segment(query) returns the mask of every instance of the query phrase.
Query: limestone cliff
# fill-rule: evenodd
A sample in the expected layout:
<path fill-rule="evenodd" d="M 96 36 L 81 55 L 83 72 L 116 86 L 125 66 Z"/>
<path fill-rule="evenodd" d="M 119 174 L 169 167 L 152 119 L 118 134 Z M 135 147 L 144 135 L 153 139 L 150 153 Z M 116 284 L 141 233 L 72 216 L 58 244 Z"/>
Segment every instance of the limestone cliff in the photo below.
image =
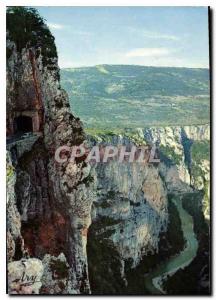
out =
<path fill-rule="evenodd" d="M 23 8 L 13 8 L 8 10 L 7 15 L 7 124 L 9 157 L 12 157 L 13 164 L 8 164 L 8 228 L 9 247 L 8 251 L 9 269 L 9 282 L 11 282 L 11 275 L 17 282 L 17 286 L 9 286 L 9 293 L 22 293 L 20 278 L 14 278 L 13 265 L 15 260 L 27 260 L 35 257 L 41 260 L 48 254 L 56 257 L 62 253 L 66 258 L 67 263 L 60 261 L 61 267 L 68 270 L 62 274 L 58 275 L 58 262 L 53 262 L 50 271 L 57 280 L 45 285 L 46 279 L 42 278 L 40 293 L 85 293 L 90 291 L 88 280 L 88 275 L 86 253 L 86 232 L 90 222 L 90 212 L 93 195 L 91 183 L 87 184 L 84 180 L 88 175 L 87 166 L 84 162 L 57 164 L 54 159 L 55 150 L 61 145 L 78 145 L 85 139 L 80 121 L 71 114 L 67 96 L 60 86 L 59 79 L 59 71 L 54 40 L 48 28 L 35 10 Z M 20 133 L 26 128 L 33 133 L 20 137 Z M 27 143 L 32 136 L 36 137 L 32 144 Z M 33 289 L 31 293 L 39 293 L 38 289 Z M 21 28 L 23 21 L 25 26 Z M 23 145 L 20 153 L 20 145 Z"/>
<path fill-rule="evenodd" d="M 188 126 L 178 127 L 151 128 L 143 130 L 143 135 L 146 140 L 151 143 L 152 142 L 158 144 L 161 154 L 160 173 L 165 180 L 168 191 L 177 191 L 179 192 L 193 189 L 198 190 L 204 190 L 203 205 L 203 209 L 206 219 L 209 220 L 210 210 L 209 206 L 210 190 L 210 128 L 209 124 L 204 125 Z"/>
<path fill-rule="evenodd" d="M 161 233 L 167 231 L 168 216 L 167 205 L 168 203 L 166 190 L 163 182 L 156 167 L 149 165 L 140 165 L 140 163 L 121 163 L 114 161 L 107 164 L 100 164 L 96 167 L 97 181 L 97 197 L 93 203 L 92 212 L 92 222 L 88 237 L 88 251 L 90 279 L 94 293 L 120 293 L 127 284 L 125 277 L 126 268 L 133 268 L 138 265 L 143 256 L 150 254 L 157 253 Z M 97 254 L 97 262 L 91 257 Z M 102 272 L 100 265 L 104 264 Z M 119 284 L 116 283 L 119 279 Z"/>
<path fill-rule="evenodd" d="M 133 268 L 137 266 L 143 257 L 157 253 L 161 234 L 166 231 L 169 222 L 167 193 L 174 193 L 181 194 L 192 193 L 196 190 L 203 190 L 204 185 L 194 185 L 197 176 L 193 172 L 195 162 L 192 148 L 198 143 L 209 143 L 209 125 L 202 126 L 168 127 L 156 127 L 133 130 L 127 130 L 120 132 L 100 133 L 91 131 L 88 138 L 92 145 L 96 142 L 102 145 L 150 145 L 157 144 L 160 155 L 160 164 L 149 163 L 143 164 L 136 162 L 131 163 L 125 162 L 120 164 L 116 159 L 107 164 L 99 163 L 94 169 L 96 176 L 97 195 L 92 205 L 92 224 L 90 228 L 88 239 L 88 246 L 90 277 L 94 292 L 99 293 L 109 290 L 115 293 L 125 285 L 125 271 L 128 267 Z M 208 220 L 209 200 L 204 194 L 202 208 Z M 105 270 L 97 267 L 97 264 L 93 257 L 97 252 L 97 260 L 106 265 L 106 270 L 112 270 L 103 277 Z M 209 185 L 209 171 L 208 167 L 201 174 L 201 180 Z M 114 274 L 123 280 L 117 283 L 113 278 Z M 205 162 L 209 164 L 208 153 Z M 92 271 L 99 274 L 91 275 Z M 113 271 L 113 264 L 117 265 Z M 200 159 L 201 165 L 204 160 Z M 113 253 L 110 257 L 108 252 Z M 115 257 L 114 262 L 111 257 Z M 112 287 L 108 285 L 112 282 Z"/>
<path fill-rule="evenodd" d="M 61 88 L 59 80 L 59 70 L 57 62 L 57 54 L 53 37 L 42 19 L 34 9 L 16 8 L 8 8 L 7 17 L 7 196 L 8 283 L 9 293 L 18 294 L 86 294 L 96 291 L 103 293 L 122 293 L 127 286 L 126 269 L 136 267 L 142 258 L 158 252 L 161 234 L 166 232 L 169 224 L 168 205 L 168 193 L 184 193 L 196 189 L 205 191 L 204 204 L 204 211 L 207 217 L 209 213 L 208 193 L 209 189 L 209 158 L 204 155 L 196 155 L 201 152 L 206 154 L 209 138 L 209 126 L 162 127 L 138 129 L 134 131 L 125 130 L 119 134 L 114 133 L 89 135 L 87 139 L 90 145 L 98 144 L 129 145 L 158 144 L 161 162 L 157 164 L 149 163 L 120 163 L 114 160 L 106 164 L 98 164 L 92 167 L 81 158 L 71 162 L 57 163 L 54 158 L 55 150 L 62 145 L 72 146 L 81 144 L 86 138 L 80 120 L 71 113 L 67 94 Z"/>

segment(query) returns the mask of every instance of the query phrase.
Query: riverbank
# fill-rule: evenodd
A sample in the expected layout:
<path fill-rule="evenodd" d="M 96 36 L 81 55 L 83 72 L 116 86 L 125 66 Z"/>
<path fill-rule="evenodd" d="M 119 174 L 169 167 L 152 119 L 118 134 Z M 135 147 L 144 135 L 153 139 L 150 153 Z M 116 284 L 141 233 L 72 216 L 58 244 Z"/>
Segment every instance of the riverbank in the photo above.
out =
<path fill-rule="evenodd" d="M 164 287 L 169 295 L 211 295 L 210 276 L 211 271 L 210 250 L 210 240 L 209 235 L 210 235 L 208 222 L 205 220 L 202 208 L 203 194 L 199 192 L 191 194 L 185 194 L 182 199 L 182 204 L 185 210 L 193 217 L 194 223 L 194 230 L 199 244 L 197 254 L 195 258 L 184 270 L 180 269 L 164 283 Z"/>
<path fill-rule="evenodd" d="M 129 294 L 138 294 L 142 295 L 151 294 L 146 288 L 143 283 L 144 276 L 155 269 L 163 262 L 168 261 L 172 257 L 184 249 L 186 243 L 184 239 L 183 233 L 181 227 L 181 221 L 179 215 L 178 210 L 175 204 L 171 200 L 172 196 L 168 195 L 168 209 L 169 219 L 167 231 L 160 234 L 159 248 L 157 253 L 151 254 L 150 253 L 146 256 L 143 256 L 142 260 L 138 266 L 134 269 L 131 269 L 125 261 L 126 277 L 128 284 L 126 291 Z M 157 291 L 155 290 L 154 295 Z"/>
<path fill-rule="evenodd" d="M 158 265 L 158 267 L 151 272 L 146 276 L 145 275 L 144 284 L 147 290 L 152 294 L 166 294 L 166 292 L 163 288 L 163 283 L 167 277 L 172 275 L 178 271 L 179 269 L 183 269 L 191 263 L 191 262 L 196 256 L 198 248 L 198 242 L 195 235 L 194 230 L 194 225 L 192 216 L 183 208 L 182 203 L 180 198 L 176 196 L 171 200 L 176 206 L 178 210 L 181 221 L 183 233 L 184 237 L 186 241 L 186 245 L 183 251 Z"/>

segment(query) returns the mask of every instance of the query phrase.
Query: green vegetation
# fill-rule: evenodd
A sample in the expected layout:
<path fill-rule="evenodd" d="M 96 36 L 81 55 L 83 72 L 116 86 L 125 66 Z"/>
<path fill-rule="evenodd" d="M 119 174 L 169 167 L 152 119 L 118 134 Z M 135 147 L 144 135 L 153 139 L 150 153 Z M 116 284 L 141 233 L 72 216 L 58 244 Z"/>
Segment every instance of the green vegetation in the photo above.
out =
<path fill-rule="evenodd" d="M 191 166 L 191 174 L 195 180 L 197 178 L 200 176 L 203 176 L 203 171 L 201 167 L 201 164 L 203 160 L 210 160 L 210 142 L 208 141 L 194 141 L 191 148 L 191 159 L 192 163 Z"/>
<path fill-rule="evenodd" d="M 192 177 L 196 180 L 200 175 L 202 177 L 203 176 L 203 172 L 200 166 L 193 162 L 192 161 L 191 169 L 191 173 Z"/>
<path fill-rule="evenodd" d="M 117 220 L 110 217 L 104 216 L 102 216 L 91 225 L 93 230 L 96 231 L 98 231 L 102 229 L 106 229 L 106 227 L 112 226 L 120 223 L 120 220 Z"/>
<path fill-rule="evenodd" d="M 132 142 L 136 145 L 140 146 L 142 145 L 146 145 L 146 142 L 143 136 L 140 136 L 138 130 L 136 129 L 114 129 L 90 128 L 86 128 L 85 131 L 88 136 L 94 138 L 94 140 L 98 140 L 105 142 L 111 142 L 113 138 L 113 137 L 122 135 L 123 136 Z"/>
<path fill-rule="evenodd" d="M 104 209 L 108 208 L 112 206 L 111 203 L 110 203 L 105 200 L 102 201 L 98 202 L 97 202 L 94 204 L 98 207 L 100 207 Z"/>
<path fill-rule="evenodd" d="M 132 294 L 148 294 L 148 290 L 145 290 L 144 281 L 144 275 L 153 269 L 159 264 L 167 259 L 171 256 L 181 251 L 184 247 L 185 242 L 184 240 L 183 233 L 181 227 L 181 221 L 175 204 L 171 201 L 172 195 L 169 195 L 168 200 L 168 204 L 169 220 L 167 232 L 160 235 L 159 249 L 158 253 L 154 254 L 149 253 L 146 257 L 145 255 L 139 265 L 135 268 L 131 270 L 131 261 L 126 261 L 125 263 L 127 278 L 128 282 L 127 293 Z"/>
<path fill-rule="evenodd" d="M 108 217 L 103 217 L 95 222 L 93 222 L 89 229 L 87 246 L 89 277 L 91 288 L 93 294 L 100 294 L 104 295 L 109 294 L 115 294 L 124 290 L 124 283 L 121 277 L 121 266 L 120 257 L 117 250 L 112 242 L 109 238 L 115 231 L 110 229 L 108 227 L 120 222 Z M 106 229 L 106 232 L 100 233 L 100 229 Z"/>
<path fill-rule="evenodd" d="M 170 250 L 169 248 L 170 254 L 170 255 L 174 255 L 174 254 L 179 252 L 184 248 L 185 242 L 183 235 L 183 233 L 181 227 L 181 222 L 178 211 L 175 205 L 171 200 L 173 196 L 174 195 L 168 195 L 168 200 L 169 200 L 168 204 L 169 220 L 168 229 L 166 235 L 167 240 L 168 240 L 171 245 Z"/>
<path fill-rule="evenodd" d="M 83 179 L 84 180 L 80 182 L 84 184 L 88 187 L 89 185 L 90 187 L 90 183 L 94 182 L 94 177 L 91 175 L 89 175 Z"/>
<path fill-rule="evenodd" d="M 51 269 L 54 276 L 59 278 L 59 279 L 68 278 L 68 273 L 69 269 L 65 262 L 60 260 L 61 259 L 55 259 L 57 260 L 52 259 L 50 263 L 50 269 Z"/>
<path fill-rule="evenodd" d="M 110 135 L 111 136 L 122 134 L 124 133 L 124 131 L 120 129 L 118 130 L 119 129 L 108 130 L 110 129 L 94 128 L 86 128 L 86 131 L 85 129 L 86 134 L 93 136 L 104 136 L 102 135 L 106 136 Z"/>
<path fill-rule="evenodd" d="M 124 136 L 128 138 L 130 140 L 135 144 L 138 146 L 145 145 L 147 144 L 144 138 L 144 137 L 139 135 L 138 131 L 132 130 L 126 130 L 124 134 Z"/>
<path fill-rule="evenodd" d="M 116 195 L 116 192 L 112 190 L 111 190 L 107 192 L 107 198 L 109 198 L 114 199 Z"/>
<path fill-rule="evenodd" d="M 8 165 L 7 163 L 6 169 L 6 173 L 7 183 L 13 175 L 14 173 L 14 167 L 12 165 Z"/>
<path fill-rule="evenodd" d="M 45 64 L 49 69 L 53 69 L 53 64 L 52 59 L 57 57 L 57 52 L 55 44 L 54 39 L 49 29 L 46 25 L 44 20 L 38 13 L 36 9 L 19 6 L 20 7 L 9 7 L 7 10 L 7 29 L 8 37 L 10 40 L 15 42 L 18 52 L 21 52 L 23 48 L 27 47 L 29 48 L 34 47 L 38 49 L 37 56 L 39 53 L 39 47 L 41 48 L 41 52 L 44 66 Z M 7 58 L 8 60 L 12 52 L 10 48 L 7 48 Z"/>
<path fill-rule="evenodd" d="M 93 294 L 149 294 L 145 289 L 144 282 L 144 274 L 148 272 L 163 260 L 165 260 L 176 253 L 182 250 L 184 246 L 184 240 L 181 228 L 181 223 L 176 206 L 171 202 L 170 195 L 168 205 L 169 218 L 168 231 L 160 235 L 159 252 L 156 254 L 152 254 L 148 253 L 148 256 L 144 256 L 142 261 L 135 269 L 131 269 L 132 263 L 132 259 L 125 261 L 125 268 L 128 284 L 126 288 L 120 275 L 121 271 L 120 257 L 112 242 L 108 237 L 115 232 L 108 227 L 113 225 L 119 221 L 108 218 L 103 218 L 92 224 L 89 230 L 87 247 L 89 270 L 90 282 Z M 106 229 L 105 233 L 100 230 L 105 228 Z"/>
<path fill-rule="evenodd" d="M 192 215 L 194 222 L 194 230 L 196 234 L 199 244 L 197 255 L 190 265 L 183 270 L 179 270 L 165 282 L 164 286 L 167 291 L 169 295 L 210 295 L 209 280 L 209 276 L 210 272 L 209 267 L 209 253 L 210 249 L 209 240 L 209 229 L 203 215 L 201 201 L 202 203 L 203 194 L 201 191 L 196 193 L 191 193 L 185 194 L 182 200 L 184 209 L 188 211 L 188 213 Z"/>
<path fill-rule="evenodd" d="M 210 160 L 210 145 L 209 141 L 194 141 L 192 145 L 191 150 L 192 161 L 193 161 L 199 164 L 203 160 Z"/>
<path fill-rule="evenodd" d="M 104 129 L 86 128 L 85 131 L 87 135 L 87 136 L 91 137 L 95 140 L 97 141 L 97 140 L 109 143 L 110 142 L 111 142 L 114 136 L 119 136 L 117 135 L 123 134 L 123 130 L 117 130 L 119 129 L 114 130 Z"/>
<path fill-rule="evenodd" d="M 164 156 L 171 160 L 172 162 L 176 164 L 180 164 L 181 160 L 182 160 L 182 156 L 176 153 L 174 149 L 174 148 L 167 146 L 160 145 L 160 150 Z"/>
<path fill-rule="evenodd" d="M 209 181 L 205 181 L 204 186 L 204 194 L 203 205 L 202 203 L 203 207 L 203 211 L 205 217 L 206 216 L 210 215 L 210 204 L 209 193 L 210 183 Z"/>
<path fill-rule="evenodd" d="M 100 66 L 61 70 L 61 83 L 64 89 L 68 92 L 73 112 L 79 116 L 83 122 L 86 128 L 96 128 L 97 131 L 101 129 L 107 130 L 131 128 L 141 128 L 148 126 L 185 125 L 209 123 L 210 115 L 209 84 L 209 74 L 208 69 L 171 68 L 163 67 L 153 67 L 118 65 L 102 65 Z"/>

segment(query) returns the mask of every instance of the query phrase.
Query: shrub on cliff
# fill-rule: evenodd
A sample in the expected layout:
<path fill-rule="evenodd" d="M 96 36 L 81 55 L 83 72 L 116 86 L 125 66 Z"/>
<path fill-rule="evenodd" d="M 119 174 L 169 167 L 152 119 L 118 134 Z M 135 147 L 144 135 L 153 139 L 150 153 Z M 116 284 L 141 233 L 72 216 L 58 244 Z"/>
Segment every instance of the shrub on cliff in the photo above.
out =
<path fill-rule="evenodd" d="M 32 48 L 30 47 L 40 48 L 43 59 L 43 63 L 46 65 L 48 64 L 52 64 L 52 59 L 57 57 L 57 52 L 53 37 L 43 18 L 39 14 L 36 9 L 32 8 L 23 7 L 7 7 L 7 37 L 11 40 L 15 42 L 18 52 L 21 52 L 23 48 L 27 47 Z M 9 48 L 7 51 L 7 59 L 10 54 Z"/>

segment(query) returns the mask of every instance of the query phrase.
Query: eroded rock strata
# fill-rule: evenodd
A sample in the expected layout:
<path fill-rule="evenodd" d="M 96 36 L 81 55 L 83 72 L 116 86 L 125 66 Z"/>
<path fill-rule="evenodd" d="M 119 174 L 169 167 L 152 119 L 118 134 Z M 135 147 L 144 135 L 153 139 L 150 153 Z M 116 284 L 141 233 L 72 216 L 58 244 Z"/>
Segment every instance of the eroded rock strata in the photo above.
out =
<path fill-rule="evenodd" d="M 209 173 L 209 125 L 187 127 L 163 127 L 128 130 L 123 133 L 97 134 L 91 134 L 88 138 L 91 144 L 95 142 L 101 145 L 129 146 L 134 145 L 158 145 L 160 156 L 160 163 L 151 163 L 141 164 L 137 162 L 132 163 L 113 161 L 108 164 L 99 163 L 95 168 L 97 180 L 97 196 L 93 203 L 92 210 L 92 224 L 89 231 L 88 240 L 88 255 L 90 279 L 93 292 L 101 294 L 110 292 L 114 294 L 121 290 L 131 292 L 131 282 L 127 281 L 126 273 L 140 265 L 146 264 L 151 268 L 162 259 L 166 260 L 170 255 L 174 255 L 173 250 L 177 253 L 183 249 L 184 245 L 181 228 L 177 221 L 169 222 L 176 213 L 174 207 L 168 211 L 169 195 L 187 195 L 198 200 L 193 202 L 194 210 L 201 210 L 208 223 L 209 217 L 209 195 L 205 186 L 210 186 Z M 142 277 L 144 272 L 148 272 L 148 267 L 141 267 L 137 270 L 143 270 Z M 140 273 L 135 271 L 133 276 L 137 276 L 137 281 L 145 281 L 138 278 Z M 143 288 L 139 293 L 148 293 L 144 288 L 144 283 Z M 98 260 L 103 262 L 102 266 L 98 264 Z M 122 288 L 129 285 L 130 290 Z M 202 168 L 204 163 L 207 168 Z M 175 233 L 180 236 L 175 238 Z M 132 282 L 135 286 L 136 279 Z M 193 172 L 196 166 L 197 172 Z M 133 294 L 137 291 L 133 289 Z M 199 154 L 195 153 L 194 148 Z"/>
<path fill-rule="evenodd" d="M 62 293 L 90 293 L 88 277 L 86 249 L 86 235 L 90 222 L 90 213 L 92 201 L 94 194 L 92 183 L 86 184 L 85 180 L 88 176 L 88 166 L 83 162 L 71 164 L 67 162 L 63 164 L 56 163 L 54 156 L 55 150 L 62 145 L 79 145 L 84 139 L 84 134 L 80 121 L 71 114 L 67 94 L 61 89 L 59 81 L 59 71 L 56 54 L 54 40 L 48 28 L 34 11 L 21 8 L 17 8 L 17 10 L 8 12 L 7 53 L 7 124 L 9 157 L 12 157 L 13 163 L 8 163 L 8 241 L 8 267 L 12 268 L 14 260 L 23 260 L 33 257 L 44 261 L 44 256 L 49 254 L 55 257 L 64 252 L 69 271 L 64 273 L 67 283 L 61 284 L 60 278 L 56 283 L 61 285 L 60 291 Z M 27 21 L 26 25 L 29 31 L 30 22 L 34 21 L 31 32 L 22 33 L 23 40 L 17 34 L 15 27 L 10 22 L 18 20 L 23 14 Z M 18 135 L 26 128 L 31 131 L 30 136 L 35 135 L 38 139 L 29 146 L 29 133 L 21 139 Z M 53 293 L 57 290 L 46 287 L 46 278 L 40 277 L 42 289 L 46 293 Z M 9 285 L 9 293 L 19 293 L 21 281 L 17 277 L 17 287 Z M 58 274 L 53 263 L 53 275 L 58 279 Z M 31 293 L 38 293 L 39 289 L 33 289 Z M 20 143 L 24 149 L 20 152 Z M 33 35 L 36 39 L 30 40 Z M 46 274 L 46 264 L 44 264 Z"/>
<path fill-rule="evenodd" d="M 138 266 L 142 259 L 160 253 L 161 240 L 169 230 L 168 194 L 191 192 L 196 189 L 205 192 L 202 199 L 203 213 L 209 219 L 209 158 L 205 155 L 209 145 L 209 126 L 171 127 L 138 129 L 134 132 L 126 131 L 122 134 L 93 135 L 85 137 L 81 122 L 71 112 L 67 95 L 60 85 L 56 50 L 53 37 L 48 28 L 33 9 L 16 8 L 8 11 L 7 52 L 7 215 L 8 289 L 10 294 L 87 294 L 91 293 L 110 294 L 127 292 L 128 280 L 126 273 Z M 161 162 L 156 164 L 148 163 L 142 164 L 113 161 L 92 166 L 81 159 L 71 162 L 57 163 L 54 156 L 57 148 L 63 145 L 71 146 L 80 144 L 86 139 L 91 144 L 133 145 L 158 144 Z M 13 23 L 21 23 L 24 15 L 27 27 L 20 37 Z M 30 28 L 27 23 L 33 20 L 33 24 Z M 202 155 L 197 155 L 201 149 Z"/>

